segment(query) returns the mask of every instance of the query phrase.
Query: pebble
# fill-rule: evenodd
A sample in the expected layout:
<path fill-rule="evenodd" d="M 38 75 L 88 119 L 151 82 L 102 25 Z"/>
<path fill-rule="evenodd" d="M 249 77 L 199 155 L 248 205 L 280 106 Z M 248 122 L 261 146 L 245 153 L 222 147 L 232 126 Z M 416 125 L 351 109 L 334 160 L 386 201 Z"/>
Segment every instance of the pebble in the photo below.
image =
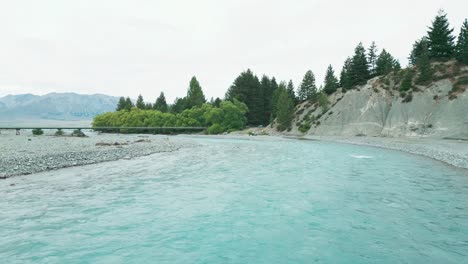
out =
<path fill-rule="evenodd" d="M 2 132 L 0 135 L 0 145 L 3 149 L 0 153 L 0 179 L 19 175 L 23 175 L 73 166 L 76 166 L 123 159 L 129 159 L 154 153 L 174 151 L 184 147 L 190 147 L 195 145 L 194 141 L 186 140 L 175 140 L 169 144 L 163 141 L 165 137 L 150 135 L 146 136 L 152 139 L 145 142 L 134 143 L 142 138 L 137 135 L 107 134 L 92 134 L 85 138 L 45 136 L 35 137 L 33 141 L 25 141 L 26 134 L 18 136 Z M 101 147 L 95 145 L 99 142 L 108 142 L 112 144 L 116 142 L 129 142 L 117 146 Z"/>

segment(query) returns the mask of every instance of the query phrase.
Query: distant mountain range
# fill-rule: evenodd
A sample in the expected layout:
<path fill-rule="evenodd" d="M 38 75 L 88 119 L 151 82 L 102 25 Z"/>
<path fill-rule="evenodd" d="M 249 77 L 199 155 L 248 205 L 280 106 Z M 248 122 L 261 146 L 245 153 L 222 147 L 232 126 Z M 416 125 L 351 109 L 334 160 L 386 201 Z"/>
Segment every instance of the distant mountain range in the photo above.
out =
<path fill-rule="evenodd" d="M 30 94 L 9 95 L 0 98 L 0 120 L 9 121 L 29 119 L 59 120 L 64 121 L 89 120 L 97 115 L 105 112 L 114 111 L 116 107 L 119 98 L 101 94 L 85 95 L 73 93 L 51 93 L 41 96 Z"/>

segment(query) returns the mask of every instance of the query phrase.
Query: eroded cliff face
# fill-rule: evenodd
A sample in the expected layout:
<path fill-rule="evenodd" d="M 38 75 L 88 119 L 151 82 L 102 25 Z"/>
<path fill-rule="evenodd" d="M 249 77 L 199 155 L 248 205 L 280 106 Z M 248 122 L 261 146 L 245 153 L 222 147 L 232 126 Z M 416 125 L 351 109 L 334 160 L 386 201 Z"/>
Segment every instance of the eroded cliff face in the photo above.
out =
<path fill-rule="evenodd" d="M 289 134 L 303 134 L 299 129 L 300 125 L 310 124 L 311 128 L 304 133 L 309 135 L 362 136 L 408 137 L 417 136 L 440 138 L 449 138 L 468 139 L 468 90 L 467 84 L 460 84 L 464 80 L 468 79 L 468 67 L 458 67 L 454 75 L 451 68 L 454 64 L 446 63 L 443 67 L 450 69 L 435 73 L 438 80 L 426 86 L 415 86 L 405 94 L 400 92 L 400 82 L 393 76 L 377 77 L 371 80 L 367 84 L 348 91 L 344 93 L 340 90 L 328 98 L 330 103 L 328 107 L 321 107 L 317 104 L 305 103 L 297 107 L 296 116 Z"/>

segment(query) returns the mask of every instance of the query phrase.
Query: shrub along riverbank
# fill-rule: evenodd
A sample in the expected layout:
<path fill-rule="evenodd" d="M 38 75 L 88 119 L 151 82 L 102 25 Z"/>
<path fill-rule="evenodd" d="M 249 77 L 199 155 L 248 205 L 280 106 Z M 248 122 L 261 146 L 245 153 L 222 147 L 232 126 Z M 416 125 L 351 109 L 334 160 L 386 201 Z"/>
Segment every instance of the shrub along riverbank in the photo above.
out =
<path fill-rule="evenodd" d="M 187 109 L 180 113 L 164 113 L 157 110 L 145 110 L 134 108 L 127 110 L 123 110 L 101 114 L 95 117 L 92 124 L 93 127 L 187 127 L 208 127 L 207 134 L 216 134 L 244 129 L 247 121 L 245 115 L 248 111 L 247 105 L 237 100 L 231 101 L 223 101 L 218 108 L 210 104 L 204 104 L 200 107 L 195 107 Z M 138 131 L 126 130 L 121 132 L 133 133 Z M 104 132 L 115 132 L 111 130 L 100 130 Z M 155 132 L 150 129 L 146 132 Z M 167 134 L 172 131 L 166 130 Z"/>

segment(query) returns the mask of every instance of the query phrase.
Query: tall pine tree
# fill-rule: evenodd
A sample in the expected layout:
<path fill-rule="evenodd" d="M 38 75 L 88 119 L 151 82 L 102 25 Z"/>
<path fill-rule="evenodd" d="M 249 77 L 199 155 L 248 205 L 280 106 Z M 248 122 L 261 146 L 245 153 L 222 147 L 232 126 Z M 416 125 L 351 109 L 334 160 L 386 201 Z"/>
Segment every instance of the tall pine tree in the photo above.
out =
<path fill-rule="evenodd" d="M 351 66 L 352 62 L 351 58 L 348 57 L 345 61 L 340 74 L 340 84 L 341 86 L 344 90 L 349 89 L 353 86 L 352 85 L 350 75 Z"/>
<path fill-rule="evenodd" d="M 377 76 L 376 68 L 378 66 L 376 65 L 378 57 L 377 53 L 378 53 L 377 47 L 374 40 L 368 50 L 368 59 L 370 78 Z"/>
<path fill-rule="evenodd" d="M 416 61 L 416 65 L 419 71 L 419 76 L 417 80 L 418 85 L 419 84 L 425 84 L 429 83 L 432 79 L 433 71 L 431 67 L 430 58 L 430 53 L 427 47 L 428 46 L 423 46 L 423 48 L 420 55 L 419 56 Z"/>
<path fill-rule="evenodd" d="M 370 75 L 368 65 L 366 53 L 365 49 L 362 43 L 359 43 L 357 47 L 355 49 L 355 53 L 353 57 L 352 56 L 351 66 L 349 71 L 349 75 L 351 86 L 360 85 L 364 85 L 370 79 Z"/>
<path fill-rule="evenodd" d="M 300 102 L 303 102 L 309 100 L 315 100 L 317 95 L 317 90 L 315 77 L 312 71 L 308 70 L 305 75 L 299 87 L 298 94 L 298 98 Z"/>
<path fill-rule="evenodd" d="M 174 102 L 171 106 L 170 108 L 170 112 L 175 114 L 176 113 L 180 113 L 187 109 L 187 104 L 185 96 L 184 98 L 176 98 Z"/>
<path fill-rule="evenodd" d="M 195 76 L 193 76 L 190 82 L 186 98 L 186 107 L 189 109 L 193 107 L 201 107 L 206 101 L 206 100 L 199 82 L 198 81 Z"/>
<path fill-rule="evenodd" d="M 116 111 L 118 111 L 126 109 L 126 101 L 124 97 L 120 97 L 117 105 Z"/>
<path fill-rule="evenodd" d="M 290 96 L 288 92 L 284 87 L 285 86 L 280 84 L 281 88 L 279 88 L 279 94 L 276 109 L 277 122 L 278 124 L 277 128 L 279 131 L 283 131 L 291 127 L 291 124 L 294 117 L 294 105 L 293 100 Z"/>
<path fill-rule="evenodd" d="M 269 123 L 270 122 L 270 118 L 272 114 L 271 110 L 272 104 L 272 98 L 274 90 L 272 83 L 268 76 L 264 75 L 263 74 L 260 84 L 260 88 L 263 92 L 264 97 L 263 98 L 263 108 L 264 110 L 262 120 L 262 124 L 265 125 Z"/>
<path fill-rule="evenodd" d="M 164 113 L 167 112 L 168 112 L 168 106 L 166 101 L 165 96 L 163 92 L 161 92 L 159 97 L 156 100 L 155 104 L 153 105 L 153 109 Z"/>
<path fill-rule="evenodd" d="M 125 110 L 130 111 L 134 105 L 130 98 L 128 96 L 125 100 Z"/>
<path fill-rule="evenodd" d="M 461 28 L 456 47 L 456 57 L 459 62 L 466 64 L 468 64 L 468 21 L 466 18 Z"/>
<path fill-rule="evenodd" d="M 145 102 L 144 104 L 144 100 L 141 94 L 140 94 L 137 99 L 136 103 L 136 107 L 139 109 L 140 109 L 144 110 L 146 107 Z"/>
<path fill-rule="evenodd" d="M 377 76 L 386 75 L 393 71 L 397 68 L 400 67 L 399 64 L 395 58 L 388 52 L 384 49 L 383 49 L 378 58 L 376 64 L 376 74 Z"/>
<path fill-rule="evenodd" d="M 294 84 L 293 84 L 292 80 L 289 80 L 287 87 L 287 91 L 290 97 L 293 101 L 293 102 L 295 106 L 298 102 L 296 101 L 298 101 L 296 97 L 295 92 Z"/>
<path fill-rule="evenodd" d="M 331 65 L 329 65 L 327 69 L 325 78 L 324 82 L 324 86 L 323 91 L 327 94 L 329 95 L 335 92 L 337 89 L 339 85 L 338 79 L 335 76 L 334 70 L 333 69 Z"/>
<path fill-rule="evenodd" d="M 455 48 L 454 43 L 455 38 L 452 34 L 454 30 L 450 28 L 446 13 L 442 9 L 434 20 L 431 27 L 429 27 L 428 36 L 428 43 L 429 59 L 449 59 L 453 57 Z"/>
<path fill-rule="evenodd" d="M 265 110 L 265 101 L 264 96 L 260 82 L 258 78 L 253 73 L 249 68 L 247 71 L 243 72 L 236 78 L 231 86 L 226 93 L 225 98 L 227 100 L 231 100 L 236 99 L 246 104 L 249 110 L 247 114 L 247 121 L 249 125 L 260 125 L 264 124 L 265 116 L 264 108 Z"/>
<path fill-rule="evenodd" d="M 413 47 L 409 57 L 409 64 L 415 67 L 417 59 L 423 53 L 423 49 L 427 49 L 428 45 L 428 42 L 427 37 L 424 37 L 419 40 L 415 41 L 415 42 L 413 45 Z"/>

